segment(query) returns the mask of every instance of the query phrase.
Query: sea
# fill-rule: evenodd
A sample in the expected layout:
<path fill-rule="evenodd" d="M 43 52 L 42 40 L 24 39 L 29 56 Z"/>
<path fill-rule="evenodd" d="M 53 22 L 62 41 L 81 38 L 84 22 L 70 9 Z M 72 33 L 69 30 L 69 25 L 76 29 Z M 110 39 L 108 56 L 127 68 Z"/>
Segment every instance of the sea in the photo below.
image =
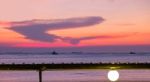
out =
<path fill-rule="evenodd" d="M 123 63 L 129 63 L 127 62 L 134 63 L 150 63 L 150 53 L 138 53 L 134 54 L 126 53 L 88 53 L 74 52 L 72 53 L 61 53 L 57 54 L 45 53 L 1 53 L 0 56 L 0 64 L 4 64 L 2 63 L 9 64 L 23 64 L 21 63 L 29 64 L 36 63 L 34 64 L 47 63 L 100 63 L 98 62 L 107 63 L 114 63 L 118 62 Z M 111 82 L 107 77 L 108 71 L 110 71 L 110 69 L 79 69 L 77 70 L 53 70 L 43 71 L 43 82 Z M 0 82 L 38 82 L 39 78 L 38 75 L 38 71 L 16 71 L 18 70 L 12 71 L 8 71 L 0 70 Z M 118 81 L 115 82 L 150 82 L 150 69 L 118 69 L 119 75 L 120 75 Z"/>

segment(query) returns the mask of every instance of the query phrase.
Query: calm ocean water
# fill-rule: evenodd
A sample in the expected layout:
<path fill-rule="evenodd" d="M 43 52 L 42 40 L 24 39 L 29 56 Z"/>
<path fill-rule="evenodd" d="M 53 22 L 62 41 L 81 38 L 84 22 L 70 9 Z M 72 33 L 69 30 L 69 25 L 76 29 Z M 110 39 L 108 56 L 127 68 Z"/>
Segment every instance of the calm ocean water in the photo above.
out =
<path fill-rule="evenodd" d="M 76 63 L 83 62 L 149 62 L 150 64 L 150 54 L 146 53 L 132 54 L 127 54 L 123 53 L 125 54 L 60 54 L 56 55 L 46 54 L 1 54 L 0 57 L 0 63 L 53 63 L 68 63 L 72 62 Z M 107 74 L 109 70 L 53 70 L 51 71 L 44 71 L 43 74 L 43 82 L 109 82 L 109 80 L 107 78 Z M 38 72 L 36 71 L 0 71 L 0 82 L 38 82 Z M 143 70 L 118 70 L 120 74 L 120 77 L 118 82 L 150 82 L 150 71 L 149 69 L 145 70 L 145 69 Z"/>

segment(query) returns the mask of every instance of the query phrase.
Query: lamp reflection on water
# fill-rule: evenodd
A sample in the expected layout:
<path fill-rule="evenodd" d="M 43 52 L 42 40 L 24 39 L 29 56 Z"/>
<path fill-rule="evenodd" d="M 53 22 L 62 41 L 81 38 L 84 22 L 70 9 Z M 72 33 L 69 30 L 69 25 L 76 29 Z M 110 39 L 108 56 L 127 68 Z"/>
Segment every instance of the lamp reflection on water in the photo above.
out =
<path fill-rule="evenodd" d="M 108 79 L 112 82 L 116 82 L 119 78 L 119 72 L 117 70 L 111 69 L 113 70 L 109 70 L 108 75 Z"/>

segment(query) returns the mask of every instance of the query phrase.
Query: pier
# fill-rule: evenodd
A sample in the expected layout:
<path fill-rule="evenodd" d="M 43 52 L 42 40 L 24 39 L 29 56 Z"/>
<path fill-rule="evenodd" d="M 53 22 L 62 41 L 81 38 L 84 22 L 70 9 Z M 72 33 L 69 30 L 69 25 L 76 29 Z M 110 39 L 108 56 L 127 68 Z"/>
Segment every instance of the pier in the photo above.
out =
<path fill-rule="evenodd" d="M 4 64 L 0 64 L 0 70 L 14 70 L 18 71 L 16 70 L 29 71 L 31 70 L 35 71 L 33 70 L 40 72 L 38 73 L 39 75 L 39 82 L 42 82 L 42 71 L 55 70 L 66 70 L 73 69 L 71 70 L 76 69 L 150 69 L 150 63 L 69 63 L 53 64 L 55 63 L 46 64 L 42 63 L 44 64 L 24 64 L 26 63 L 20 64 L 6 64 L 2 63 Z"/>

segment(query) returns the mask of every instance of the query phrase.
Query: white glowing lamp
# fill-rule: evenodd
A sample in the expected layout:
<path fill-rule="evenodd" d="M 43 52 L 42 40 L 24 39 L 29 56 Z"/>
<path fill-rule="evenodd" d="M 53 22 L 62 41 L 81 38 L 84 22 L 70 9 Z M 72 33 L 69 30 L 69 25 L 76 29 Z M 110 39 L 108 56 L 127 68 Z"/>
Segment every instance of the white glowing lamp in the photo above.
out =
<path fill-rule="evenodd" d="M 119 74 L 117 70 L 110 70 L 108 73 L 108 79 L 113 82 L 117 81 L 119 78 Z"/>

